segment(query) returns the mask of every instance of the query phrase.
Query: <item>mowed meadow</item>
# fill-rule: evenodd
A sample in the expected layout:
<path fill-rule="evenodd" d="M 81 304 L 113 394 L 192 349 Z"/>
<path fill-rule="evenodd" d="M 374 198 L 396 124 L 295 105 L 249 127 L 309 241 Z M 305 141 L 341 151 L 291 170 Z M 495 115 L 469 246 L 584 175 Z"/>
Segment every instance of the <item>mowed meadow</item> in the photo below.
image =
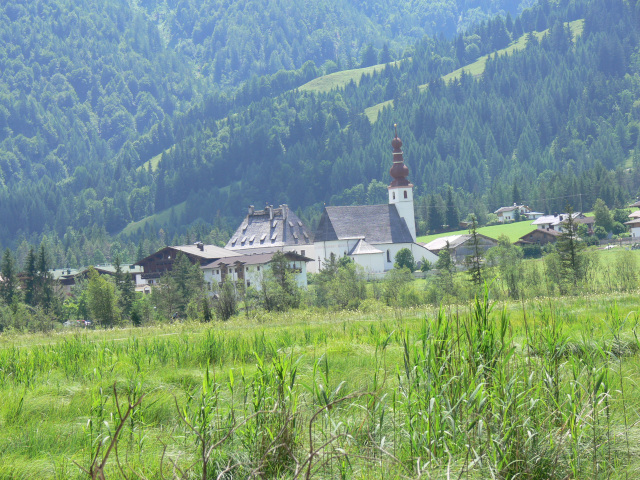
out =
<path fill-rule="evenodd" d="M 376 308 L 336 312 L 308 310 L 234 317 L 229 322 L 171 324 L 154 327 L 38 334 L 0 335 L 0 478 L 354 478 L 636 478 L 639 462 L 640 376 L 637 293 L 579 296 L 492 303 L 485 293 L 469 304 L 434 307 L 394 308 L 376 304 Z"/>

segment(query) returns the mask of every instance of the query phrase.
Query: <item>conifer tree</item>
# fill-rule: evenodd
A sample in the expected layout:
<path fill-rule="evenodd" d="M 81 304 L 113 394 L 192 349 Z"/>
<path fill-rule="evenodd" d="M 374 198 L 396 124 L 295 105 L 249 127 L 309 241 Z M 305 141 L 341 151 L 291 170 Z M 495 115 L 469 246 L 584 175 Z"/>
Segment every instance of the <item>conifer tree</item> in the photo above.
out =
<path fill-rule="evenodd" d="M 116 288 L 119 294 L 118 297 L 119 308 L 124 316 L 129 317 L 131 314 L 135 297 L 135 285 L 131 276 L 128 272 L 122 270 L 120 260 L 120 256 L 116 255 L 114 259 L 114 269 L 115 267 L 114 277 Z"/>
<path fill-rule="evenodd" d="M 18 294 L 18 285 L 15 267 L 15 263 L 11 251 L 7 248 L 4 253 L 0 270 L 2 281 L 0 281 L 0 298 L 6 305 L 10 305 L 17 300 Z"/>
<path fill-rule="evenodd" d="M 454 202 L 453 197 L 453 189 L 450 187 L 447 194 L 446 215 L 446 222 L 449 228 L 457 228 L 459 224 L 459 214 Z"/>
<path fill-rule="evenodd" d="M 483 281 L 482 274 L 482 261 L 483 253 L 480 244 L 480 238 L 477 232 L 477 222 L 474 214 L 471 218 L 472 222 L 469 232 L 471 235 L 471 246 L 473 250 L 473 254 L 469 256 L 465 259 L 468 267 L 468 273 L 470 277 L 470 281 L 477 287 L 481 286 Z"/>

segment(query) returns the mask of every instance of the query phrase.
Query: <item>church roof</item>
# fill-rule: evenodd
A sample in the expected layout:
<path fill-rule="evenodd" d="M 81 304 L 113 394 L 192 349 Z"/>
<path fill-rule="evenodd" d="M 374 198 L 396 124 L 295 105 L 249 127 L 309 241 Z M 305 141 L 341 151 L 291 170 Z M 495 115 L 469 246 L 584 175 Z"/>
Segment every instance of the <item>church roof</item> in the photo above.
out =
<path fill-rule="evenodd" d="M 348 254 L 353 255 L 372 254 L 383 253 L 382 251 L 374 247 L 368 243 L 364 239 L 360 239 Z"/>
<path fill-rule="evenodd" d="M 248 214 L 226 245 L 226 249 L 234 251 L 265 247 L 304 246 L 313 244 L 313 239 L 306 227 L 292 210 L 285 204 L 278 207 L 268 206 L 263 210 L 254 210 L 251 206 Z"/>
<path fill-rule="evenodd" d="M 325 207 L 315 234 L 315 241 L 318 242 L 362 238 L 369 244 L 400 243 L 413 243 L 412 235 L 404 219 L 399 215 L 395 205 L 384 204 L 382 205 L 360 206 L 345 206 Z"/>

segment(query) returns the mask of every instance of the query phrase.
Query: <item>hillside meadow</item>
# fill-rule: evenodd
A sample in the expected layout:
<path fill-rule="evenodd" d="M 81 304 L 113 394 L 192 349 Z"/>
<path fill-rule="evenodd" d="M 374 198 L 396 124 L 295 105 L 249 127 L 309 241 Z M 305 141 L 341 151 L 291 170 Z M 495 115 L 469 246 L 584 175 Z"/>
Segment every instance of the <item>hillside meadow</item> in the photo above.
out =
<path fill-rule="evenodd" d="M 299 310 L 286 313 L 258 313 L 209 324 L 187 322 L 133 329 L 66 331 L 48 334 L 3 334 L 0 338 L 0 478 L 106 478 L 633 478 L 638 466 L 638 383 L 637 291 L 627 294 L 545 298 L 495 304 L 484 293 L 475 302 L 440 307 L 391 308 L 369 299 L 356 311 Z"/>

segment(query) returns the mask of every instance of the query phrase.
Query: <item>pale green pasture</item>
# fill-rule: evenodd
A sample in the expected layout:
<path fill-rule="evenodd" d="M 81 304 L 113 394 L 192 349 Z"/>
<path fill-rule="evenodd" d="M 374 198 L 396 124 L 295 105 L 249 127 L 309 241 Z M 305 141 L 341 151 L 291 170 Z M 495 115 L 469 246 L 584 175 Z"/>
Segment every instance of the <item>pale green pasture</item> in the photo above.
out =
<path fill-rule="evenodd" d="M 386 64 L 377 64 L 369 67 L 347 70 L 336 72 L 316 78 L 297 88 L 301 91 L 320 93 L 326 93 L 334 89 L 343 88 L 352 81 L 358 85 L 363 75 L 367 74 L 370 75 L 376 72 L 381 72 L 386 68 Z M 399 62 L 393 62 L 389 64 L 394 66 Z"/>

